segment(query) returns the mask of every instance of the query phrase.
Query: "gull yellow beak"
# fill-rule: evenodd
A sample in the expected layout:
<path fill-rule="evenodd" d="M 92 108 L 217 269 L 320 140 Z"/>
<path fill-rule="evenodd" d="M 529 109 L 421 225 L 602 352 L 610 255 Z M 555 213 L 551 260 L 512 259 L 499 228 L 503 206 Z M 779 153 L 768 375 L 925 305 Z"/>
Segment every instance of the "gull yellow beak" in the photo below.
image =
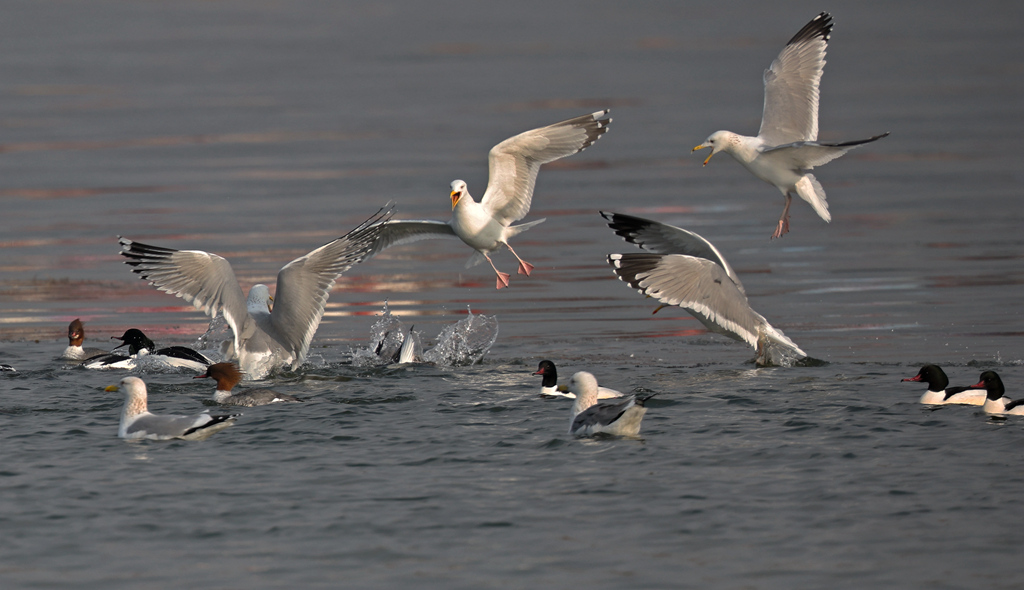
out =
<path fill-rule="evenodd" d="M 692 153 L 705 148 L 712 147 L 706 144 L 702 144 L 693 148 L 690 153 Z M 714 154 L 713 150 L 710 155 L 704 160 L 703 165 L 706 166 L 708 162 Z"/>
<path fill-rule="evenodd" d="M 452 191 L 450 194 L 451 198 L 452 206 L 453 211 L 456 206 L 461 198 L 462 194 L 461 191 Z"/>
<path fill-rule="evenodd" d="M 117 385 L 108 385 L 104 390 L 104 391 L 109 392 L 114 392 L 119 391 L 119 386 Z"/>
<path fill-rule="evenodd" d="M 274 297 L 269 295 L 268 300 L 268 311 L 271 312 L 273 307 L 274 301 Z"/>

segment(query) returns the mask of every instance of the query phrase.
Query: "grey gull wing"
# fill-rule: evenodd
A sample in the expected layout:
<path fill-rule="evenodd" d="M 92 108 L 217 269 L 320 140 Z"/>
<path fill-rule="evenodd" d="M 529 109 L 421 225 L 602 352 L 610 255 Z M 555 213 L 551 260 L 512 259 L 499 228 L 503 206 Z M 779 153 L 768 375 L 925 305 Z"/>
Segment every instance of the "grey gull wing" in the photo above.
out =
<path fill-rule="evenodd" d="M 611 118 L 601 119 L 610 112 L 606 109 L 521 133 L 503 141 L 492 148 L 489 153 L 489 176 L 487 188 L 480 203 L 487 208 L 498 222 L 506 226 L 512 222 L 522 219 L 529 212 L 537 176 L 541 165 L 579 152 L 591 145 L 607 131 Z"/>
<path fill-rule="evenodd" d="M 819 88 L 824 66 L 828 40 L 832 29 L 832 17 L 824 11 L 809 22 L 786 45 L 764 74 L 765 93 L 762 122 L 758 135 L 769 147 L 800 141 L 813 141 L 817 139 L 818 129 Z"/>
<path fill-rule="evenodd" d="M 684 229 L 654 221 L 629 215 L 601 211 L 600 213 L 609 223 L 609 227 L 628 242 L 636 245 L 645 250 L 658 254 L 675 254 L 691 256 L 708 260 L 721 266 L 742 294 L 746 291 L 732 267 L 714 245 L 699 235 Z"/>

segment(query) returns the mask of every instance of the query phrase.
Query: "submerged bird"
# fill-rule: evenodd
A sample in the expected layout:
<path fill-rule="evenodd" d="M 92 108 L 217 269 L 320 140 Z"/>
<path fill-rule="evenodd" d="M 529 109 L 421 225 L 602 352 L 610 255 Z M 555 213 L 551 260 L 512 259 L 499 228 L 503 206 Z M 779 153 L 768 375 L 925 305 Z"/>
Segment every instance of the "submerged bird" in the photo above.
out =
<path fill-rule="evenodd" d="M 302 364 L 323 314 L 329 293 L 339 275 L 369 256 L 385 221 L 391 217 L 392 209 L 382 209 L 347 234 L 288 263 L 277 273 L 276 298 L 270 296 L 269 288 L 262 284 L 253 285 L 245 299 L 229 261 L 215 254 L 191 250 L 177 250 L 144 244 L 120 237 L 121 253 L 135 272 L 163 291 L 181 297 L 211 317 L 222 311 L 234 337 L 226 346 L 226 359 L 238 359 L 240 367 L 251 379 L 262 379 L 272 370 L 287 365 L 293 370 Z"/>
<path fill-rule="evenodd" d="M 249 390 L 232 395 L 232 388 L 242 380 L 242 374 L 233 363 L 216 363 L 208 367 L 205 373 L 194 377 L 194 379 L 203 378 L 212 378 L 218 383 L 212 399 L 219 404 L 252 407 L 281 402 L 298 402 L 303 401 L 291 395 L 282 394 L 270 389 L 263 389 Z"/>
<path fill-rule="evenodd" d="M 494 146 L 489 152 L 489 181 L 480 202 L 473 200 L 463 179 L 451 182 L 452 219 L 447 222 L 427 220 L 395 220 L 387 221 L 374 249 L 374 254 L 391 246 L 428 238 L 457 237 L 476 251 L 466 264 L 467 268 L 486 260 L 497 275 L 496 288 L 501 289 L 509 285 L 509 274 L 498 270 L 488 254 L 504 246 L 519 260 L 518 273 L 529 276 L 534 267 L 519 256 L 508 243 L 512 237 L 546 220 L 542 219 L 518 225 L 510 225 L 525 217 L 529 211 L 537 176 L 541 165 L 579 152 L 587 148 L 605 133 L 612 119 L 604 117 L 610 111 L 604 110 L 519 134 Z"/>
<path fill-rule="evenodd" d="M 980 374 L 980 381 L 972 387 L 985 389 L 987 394 L 982 409 L 987 413 L 992 414 L 1015 415 L 1024 415 L 1024 400 L 1013 400 L 1004 396 L 1005 388 L 998 374 L 993 371 L 986 371 Z"/>
<path fill-rule="evenodd" d="M 96 356 L 108 354 L 107 350 L 96 348 L 83 348 L 83 344 L 85 336 L 84 323 L 78 318 L 77 318 L 68 325 L 68 334 L 69 344 L 62 355 L 61 359 L 82 361 Z"/>
<path fill-rule="evenodd" d="M 916 376 L 902 379 L 901 382 L 928 382 L 928 388 L 919 400 L 921 404 L 938 405 L 950 404 L 979 405 L 985 403 L 987 393 L 984 388 L 970 387 L 948 387 L 949 381 L 943 370 L 935 365 L 926 365 L 921 368 Z"/>
<path fill-rule="evenodd" d="M 190 416 L 178 415 L 157 415 L 148 411 L 146 386 L 142 379 L 135 377 L 126 377 L 117 385 L 108 386 L 105 391 L 124 391 L 125 401 L 121 415 L 118 436 L 125 439 L 139 439 L 166 440 L 176 438 L 190 440 L 201 440 L 233 424 L 240 414 L 226 415 L 212 415 L 205 413 Z"/>
<path fill-rule="evenodd" d="M 754 175 L 777 188 L 785 197 L 784 209 L 772 238 L 778 238 L 789 232 L 789 210 L 793 194 L 798 195 L 812 206 L 821 218 L 827 222 L 831 219 L 824 190 L 810 170 L 839 157 L 855 147 L 886 137 L 889 132 L 866 139 L 841 143 L 821 143 L 817 141 L 818 127 L 819 85 L 825 63 L 825 56 L 832 25 L 831 15 L 823 12 L 813 19 L 792 38 L 764 73 L 765 95 L 761 127 L 756 137 L 743 136 L 729 131 L 717 131 L 691 151 L 709 148 L 713 151 L 704 161 L 705 166 L 714 154 L 723 151 L 731 155 Z"/>
<path fill-rule="evenodd" d="M 674 226 L 624 214 L 600 212 L 617 235 L 651 253 L 611 254 L 607 258 L 618 278 L 645 295 L 656 299 L 663 304 L 655 312 L 667 305 L 682 307 L 711 331 L 747 343 L 756 349 L 758 365 L 766 365 L 790 362 L 792 357 L 807 357 L 796 344 L 750 307 L 742 283 L 731 266 L 712 244 L 697 234 Z"/>
<path fill-rule="evenodd" d="M 631 395 L 619 401 L 598 403 L 598 392 L 599 388 L 596 378 L 589 372 L 577 372 L 570 381 L 569 388 L 576 396 L 572 407 L 569 434 L 582 436 L 600 433 L 619 436 L 637 436 L 641 426 L 641 422 L 646 410 L 644 403 L 653 396 L 642 398 Z"/>
<path fill-rule="evenodd" d="M 575 399 L 576 395 L 568 390 L 567 386 L 559 386 L 557 383 L 557 369 L 554 363 L 549 360 L 543 360 L 539 363 L 538 370 L 532 374 L 543 376 L 540 395 L 544 397 L 563 397 L 571 399 Z M 605 399 L 618 398 L 624 396 L 621 392 L 605 387 L 598 387 L 598 399 Z"/>

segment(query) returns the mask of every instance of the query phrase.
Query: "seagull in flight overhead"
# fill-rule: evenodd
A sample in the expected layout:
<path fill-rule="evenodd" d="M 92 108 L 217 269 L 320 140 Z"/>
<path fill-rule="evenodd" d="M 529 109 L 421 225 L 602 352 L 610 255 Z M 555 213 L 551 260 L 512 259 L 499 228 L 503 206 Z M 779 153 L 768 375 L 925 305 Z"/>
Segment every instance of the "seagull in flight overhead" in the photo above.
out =
<path fill-rule="evenodd" d="M 192 250 L 177 250 L 144 244 L 120 236 L 121 253 L 135 272 L 162 291 L 181 297 L 213 318 L 222 311 L 233 334 L 233 340 L 227 343 L 226 358 L 239 360 L 240 369 L 252 379 L 261 379 L 274 369 L 287 365 L 293 370 L 302 364 L 323 315 L 329 293 L 340 274 L 369 257 L 384 223 L 393 213 L 389 207 L 380 210 L 347 234 L 288 263 L 278 272 L 275 297 L 271 297 L 269 288 L 261 283 L 251 287 L 248 298 L 244 296 L 229 262 L 216 254 Z"/>
<path fill-rule="evenodd" d="M 823 12 L 814 18 L 793 37 L 764 73 L 765 95 L 761 127 L 756 137 L 743 136 L 729 131 L 717 131 L 691 151 L 709 148 L 713 151 L 704 161 L 705 166 L 714 154 L 723 151 L 731 155 L 754 175 L 779 189 L 785 198 L 785 206 L 772 238 L 778 238 L 789 232 L 789 209 L 794 192 L 809 203 L 826 223 L 831 220 L 825 193 L 821 185 L 809 170 L 838 158 L 855 147 L 886 137 L 889 132 L 866 139 L 840 143 L 826 144 L 817 141 L 818 129 L 819 86 L 825 63 L 827 44 L 832 28 L 832 16 Z"/>
<path fill-rule="evenodd" d="M 496 288 L 501 289 L 509 285 L 510 274 L 498 271 L 489 254 L 504 246 L 519 260 L 518 273 L 529 276 L 534 266 L 521 258 L 508 243 L 511 238 L 546 220 L 541 219 L 518 225 L 510 225 L 525 217 L 529 211 L 538 173 L 541 165 L 582 151 L 606 133 L 611 122 L 607 109 L 519 134 L 496 145 L 489 151 L 489 180 L 483 196 L 478 203 L 470 194 L 465 180 L 455 180 L 451 184 L 452 219 L 447 222 L 428 220 L 394 220 L 385 222 L 374 250 L 374 254 L 391 246 L 428 238 L 457 237 L 476 251 L 466 264 L 467 268 L 486 260 L 497 275 Z"/>

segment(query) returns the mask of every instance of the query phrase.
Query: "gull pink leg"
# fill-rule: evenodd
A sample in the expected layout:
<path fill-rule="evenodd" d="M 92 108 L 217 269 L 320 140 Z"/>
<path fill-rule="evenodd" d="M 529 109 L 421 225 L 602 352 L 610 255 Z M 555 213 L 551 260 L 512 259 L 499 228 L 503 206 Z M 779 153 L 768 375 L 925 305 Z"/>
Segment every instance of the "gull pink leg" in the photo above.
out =
<path fill-rule="evenodd" d="M 777 228 L 773 234 L 771 239 L 779 238 L 789 232 L 789 213 L 788 213 L 792 199 L 791 195 L 786 194 L 786 201 L 782 215 L 779 220 Z"/>
<path fill-rule="evenodd" d="M 493 269 L 497 275 L 496 285 L 496 289 L 501 289 L 509 286 L 509 279 L 510 275 L 508 273 L 504 273 L 498 270 L 489 256 L 485 253 L 483 253 L 484 256 L 491 265 Z"/>
<path fill-rule="evenodd" d="M 530 276 L 531 271 L 534 269 L 534 265 L 531 264 L 521 259 L 518 255 L 512 248 L 509 244 L 505 244 L 511 253 L 512 252 L 519 262 L 519 266 L 518 273 Z"/>

